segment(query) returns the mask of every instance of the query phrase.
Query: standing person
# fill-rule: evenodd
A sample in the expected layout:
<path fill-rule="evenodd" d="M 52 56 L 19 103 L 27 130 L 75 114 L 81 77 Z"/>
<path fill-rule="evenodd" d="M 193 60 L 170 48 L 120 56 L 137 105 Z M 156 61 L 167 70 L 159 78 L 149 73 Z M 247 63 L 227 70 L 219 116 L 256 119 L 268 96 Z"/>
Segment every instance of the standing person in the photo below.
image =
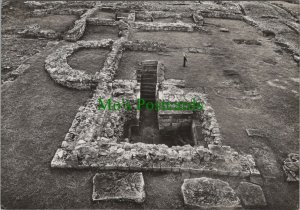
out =
<path fill-rule="evenodd" d="M 187 56 L 185 52 L 183 52 L 183 67 L 186 67 L 187 60 Z"/>
<path fill-rule="evenodd" d="M 116 11 L 115 14 L 115 21 L 118 21 L 118 11 Z"/>

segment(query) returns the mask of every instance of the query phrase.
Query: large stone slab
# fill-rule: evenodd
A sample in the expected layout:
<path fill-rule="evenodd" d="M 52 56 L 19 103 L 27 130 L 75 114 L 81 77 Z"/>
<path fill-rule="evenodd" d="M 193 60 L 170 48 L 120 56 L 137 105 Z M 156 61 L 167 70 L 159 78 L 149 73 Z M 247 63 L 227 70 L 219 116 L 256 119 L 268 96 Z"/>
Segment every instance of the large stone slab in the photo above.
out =
<path fill-rule="evenodd" d="M 184 200 L 185 205 L 192 207 L 211 208 L 219 208 L 224 209 L 240 207 L 240 200 L 233 189 L 229 185 L 227 182 L 222 181 L 218 179 L 214 179 L 205 177 L 200 177 L 202 178 L 185 179 L 183 184 L 181 188 L 183 194 Z"/>
<path fill-rule="evenodd" d="M 116 172 L 107 172 L 103 173 L 97 173 L 93 178 L 93 192 L 92 197 L 93 201 L 110 200 L 129 201 L 133 201 L 138 203 L 142 203 L 145 200 L 144 181 L 142 173 L 138 173 Z"/>
<path fill-rule="evenodd" d="M 261 187 L 258 185 L 246 182 L 241 182 L 237 189 L 237 191 L 245 207 L 262 207 L 267 205 L 265 197 Z"/>

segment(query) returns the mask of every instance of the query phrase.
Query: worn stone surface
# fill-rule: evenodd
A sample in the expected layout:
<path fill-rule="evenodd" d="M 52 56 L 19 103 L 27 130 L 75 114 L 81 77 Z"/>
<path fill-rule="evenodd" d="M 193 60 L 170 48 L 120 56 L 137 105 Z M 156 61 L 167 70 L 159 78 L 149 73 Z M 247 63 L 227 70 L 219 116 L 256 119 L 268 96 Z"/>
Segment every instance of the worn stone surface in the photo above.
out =
<path fill-rule="evenodd" d="M 267 136 L 266 133 L 265 134 L 262 130 L 258 129 L 254 129 L 248 128 L 247 130 L 246 128 L 247 135 L 250 137 L 265 137 Z"/>
<path fill-rule="evenodd" d="M 265 197 L 261 187 L 258 185 L 246 182 L 241 182 L 238 187 L 237 189 L 237 193 L 238 193 L 244 206 L 247 207 L 262 207 L 267 205 Z"/>
<path fill-rule="evenodd" d="M 285 173 L 287 178 L 286 180 L 289 181 L 299 181 L 299 155 L 294 153 L 290 153 L 287 159 L 285 159 L 283 167 L 283 169 Z"/>
<path fill-rule="evenodd" d="M 121 33 L 119 35 L 125 37 L 131 33 L 135 35 L 136 31 L 132 29 L 128 22 L 142 21 L 144 25 L 149 26 L 151 33 L 148 41 L 142 40 L 128 41 L 123 39 L 122 44 L 111 43 L 109 47 L 114 47 L 119 46 L 117 50 L 110 54 L 107 58 L 109 65 L 97 72 L 97 77 L 89 78 L 85 81 L 85 75 L 81 75 L 77 71 L 73 76 L 73 71 L 67 68 L 63 69 L 64 71 L 57 72 L 53 78 L 55 82 L 67 87 L 81 89 L 82 86 L 87 89 L 94 89 L 94 96 L 89 100 L 78 110 L 78 114 L 72 113 L 75 118 L 66 136 L 51 163 L 52 167 L 73 168 L 97 168 L 97 170 L 107 169 L 141 171 L 150 170 L 173 172 L 183 172 L 188 174 L 187 177 L 193 174 L 206 174 L 211 175 L 216 174 L 226 176 L 250 176 L 250 181 L 254 183 L 263 183 L 252 156 L 245 155 L 237 152 L 230 147 L 222 146 L 221 143 L 228 142 L 242 150 L 247 148 L 255 139 L 250 137 L 247 144 L 242 137 L 243 130 L 239 131 L 239 125 L 250 126 L 255 124 L 255 119 L 262 119 L 263 117 L 256 117 L 261 113 L 267 113 L 263 116 L 269 116 L 281 118 L 286 114 L 287 118 L 283 118 L 282 123 L 277 120 L 276 131 L 269 133 L 273 136 L 268 143 L 273 146 L 275 155 L 269 156 L 264 152 L 256 154 L 256 161 L 265 179 L 266 180 L 275 174 L 279 178 L 278 174 L 282 174 L 281 171 L 274 170 L 278 159 L 278 155 L 285 151 L 289 151 L 292 146 L 297 147 L 297 144 L 290 144 L 294 139 L 291 123 L 295 122 L 294 118 L 291 120 L 291 114 L 277 109 L 273 105 L 270 109 L 276 116 L 271 114 L 268 110 L 263 111 L 259 107 L 265 107 L 270 108 L 265 104 L 258 101 L 253 103 L 256 107 L 252 112 L 248 112 L 250 118 L 245 118 L 248 114 L 238 115 L 246 110 L 238 110 L 234 113 L 221 97 L 213 97 L 207 96 L 209 101 L 214 105 L 213 107 L 207 103 L 205 104 L 207 108 L 204 113 L 196 114 L 191 122 L 200 134 L 203 130 L 204 139 L 201 139 L 203 146 L 197 145 L 194 147 L 189 146 L 181 147 L 169 147 L 162 145 L 130 144 L 130 138 L 123 139 L 124 125 L 127 119 L 134 118 L 138 113 L 133 112 L 128 114 L 123 112 L 110 113 L 106 112 L 98 113 L 96 101 L 98 97 L 115 97 L 119 100 L 122 96 L 131 97 L 134 99 L 138 97 L 138 91 L 135 92 L 136 85 L 136 81 L 121 80 L 119 81 L 113 79 L 118 69 L 118 60 L 122 55 L 122 51 L 127 50 L 136 51 L 144 51 L 146 54 L 151 55 L 151 59 L 162 60 L 166 61 L 167 73 L 168 78 L 178 70 L 171 69 L 176 66 L 163 56 L 168 54 L 169 58 L 174 58 L 173 62 L 176 63 L 175 57 L 179 57 L 176 53 L 182 49 L 192 53 L 189 58 L 196 63 L 200 62 L 204 64 L 199 66 L 199 72 L 197 66 L 194 72 L 190 71 L 185 77 L 186 81 L 192 80 L 190 76 L 195 76 L 194 83 L 198 82 L 196 78 L 199 78 L 199 84 L 204 86 L 203 92 L 211 94 L 209 89 L 211 86 L 217 86 L 228 82 L 223 80 L 222 73 L 215 71 L 220 68 L 234 68 L 238 74 L 234 75 L 238 77 L 244 82 L 246 87 L 258 85 L 258 94 L 260 91 L 265 102 L 269 100 L 277 104 L 276 98 L 277 94 L 273 91 L 268 92 L 266 87 L 260 85 L 267 79 L 273 78 L 278 73 L 272 70 L 285 69 L 284 66 L 292 67 L 290 71 L 285 71 L 284 75 L 287 77 L 285 82 L 294 83 L 288 77 L 296 77 L 293 73 L 294 69 L 291 64 L 296 65 L 292 59 L 293 56 L 296 62 L 299 62 L 299 55 L 296 54 L 292 55 L 290 61 L 288 58 L 291 53 L 287 54 L 279 49 L 283 49 L 290 48 L 299 34 L 299 24 L 296 19 L 299 15 L 299 11 L 289 11 L 283 6 L 280 10 L 282 2 L 255 2 L 250 5 L 244 6 L 244 2 L 176 2 L 158 3 L 150 2 L 140 3 L 120 2 L 116 3 L 112 2 L 101 2 L 101 5 L 96 2 L 70 2 L 60 1 L 58 2 L 31 2 L 33 11 L 28 12 L 27 16 L 39 16 L 59 14 L 75 14 L 79 20 L 74 26 L 67 34 L 71 37 L 68 41 L 78 41 L 83 33 L 85 33 L 86 26 L 93 28 L 96 25 L 118 26 Z M 12 196 L 16 195 L 18 202 L 10 203 L 11 207 L 20 207 L 25 202 L 30 203 L 28 207 L 33 206 L 39 201 L 39 207 L 51 206 L 50 204 L 56 203 L 46 196 L 53 193 L 45 193 L 42 188 L 49 189 L 48 187 L 41 186 L 41 189 L 28 187 L 33 191 L 26 191 L 26 189 L 17 190 L 20 195 L 8 193 L 4 197 L 7 203 L 11 200 L 15 200 Z M 276 198 L 281 206 L 286 201 L 292 201 L 296 194 L 293 190 L 294 184 L 278 183 L 279 179 L 272 179 L 272 191 L 268 186 L 264 186 L 265 192 L 269 191 L 268 198 L 272 197 L 277 205 Z M 174 30 L 177 32 L 165 32 L 174 38 L 176 34 L 181 34 L 186 41 L 181 47 L 175 49 L 171 46 L 167 46 L 163 43 L 151 41 L 152 35 L 157 30 Z M 96 18 L 89 16 L 92 11 L 102 12 L 102 10 L 108 10 L 112 13 L 120 9 L 126 12 L 122 16 L 123 22 Z M 25 72 L 25 82 L 22 78 L 15 82 L 9 82 L 18 84 L 28 82 L 29 73 L 36 70 L 36 65 L 43 62 L 44 58 L 31 63 L 30 66 L 23 63 L 17 71 L 11 74 L 12 78 Z M 170 21 L 162 18 L 168 18 L 175 24 L 179 25 L 186 22 L 193 27 L 194 33 L 181 33 L 186 31 L 179 32 L 184 29 L 179 27 L 175 28 L 173 24 L 163 24 L 162 28 L 160 24 L 152 23 L 144 23 L 146 21 L 153 21 L 157 22 Z M 12 172 L 7 173 L 6 191 L 10 193 L 10 188 L 8 183 L 16 181 L 15 177 L 20 171 L 16 164 L 10 164 L 7 160 L 7 166 L 17 170 L 8 170 Z M 48 119 L 42 119 L 34 118 L 31 123 L 22 123 L 29 125 L 27 130 L 34 128 L 38 132 L 39 125 L 46 128 L 50 118 Z M 248 31 L 255 33 L 253 38 L 244 33 L 241 33 L 242 29 L 251 28 L 237 20 L 241 20 L 261 30 L 262 34 L 268 38 L 263 37 L 257 38 L 259 35 L 254 29 Z M 298 165 L 289 159 L 285 164 L 284 169 L 287 173 L 291 172 L 295 173 Z M 90 201 L 83 196 L 79 196 L 80 192 L 72 202 L 73 207 L 78 201 L 80 209 Z M 163 78 L 168 83 L 177 87 L 178 92 L 174 92 L 176 97 L 181 95 L 181 89 L 185 89 L 181 81 L 167 81 Z M 26 137 L 38 136 L 41 138 L 45 137 L 45 141 L 39 141 L 42 146 L 51 138 L 51 131 L 37 136 L 35 131 Z M 45 40 L 50 39 L 53 31 L 45 31 L 37 30 L 37 35 Z M 74 183 L 72 179 L 67 179 L 72 182 L 70 186 L 66 183 L 66 190 L 60 188 L 58 193 L 63 194 L 68 190 L 75 185 L 79 187 L 78 185 L 82 186 L 82 182 Z M 238 55 L 233 51 L 240 52 L 239 49 L 243 49 L 252 56 L 242 62 L 235 62 L 245 55 L 242 53 Z M 43 203 L 44 199 L 38 199 L 34 196 L 19 196 L 22 195 L 28 195 L 34 193 L 44 193 L 47 198 L 47 203 Z M 257 65 L 256 61 L 261 62 L 262 66 L 267 68 L 263 71 L 253 71 L 247 68 Z M 11 137 L 14 129 L 19 131 L 8 123 L 4 128 L 4 133 Z M 265 121 L 263 120 L 258 123 L 258 127 L 262 125 L 262 129 L 267 131 L 268 125 L 272 124 L 268 121 L 268 117 L 265 117 Z M 64 179 L 60 185 L 58 179 L 58 174 L 49 173 L 51 177 L 56 176 L 57 188 L 53 185 L 53 191 L 65 185 Z M 281 98 L 282 94 L 278 98 L 283 101 L 289 99 L 285 105 L 293 106 L 293 102 L 288 94 Z M 55 109 L 60 111 L 60 107 L 55 106 L 49 102 L 49 107 L 44 106 L 47 111 L 45 114 Z M 58 123 L 70 124 L 73 117 L 62 122 L 59 117 L 51 119 Z M 20 139 L 16 135 L 11 138 L 6 138 L 9 146 L 15 139 L 17 143 Z M 4 150 L 5 153 L 10 153 L 13 160 L 16 156 L 13 147 L 8 150 Z M 152 200 L 144 206 L 148 207 L 159 207 L 159 202 L 152 204 Z M 27 89 L 35 94 L 37 90 L 43 89 L 44 85 L 40 85 L 33 89 Z M 158 194 L 154 201 L 161 200 L 174 200 L 174 197 L 169 199 L 163 196 L 160 198 Z M 37 114 L 44 107 L 40 105 L 32 108 L 36 110 L 34 113 Z M 56 87 L 61 88 L 61 86 L 55 85 L 46 77 L 44 82 L 47 86 L 47 82 Z M 228 33 L 220 33 L 219 28 L 227 28 L 231 31 Z M 44 78 L 39 73 L 39 77 L 29 77 L 37 82 Z M 28 146 L 23 150 L 17 146 L 18 150 L 26 153 L 31 144 L 23 144 Z M 281 194 L 285 194 L 288 190 L 292 194 L 279 200 Z M 274 189 L 280 189 L 283 184 L 282 192 L 274 192 L 274 197 L 270 195 Z M 33 101 L 41 102 L 42 94 L 36 96 Z M 209 64 L 205 57 L 207 54 L 209 58 L 212 58 L 213 65 Z M 31 97 L 26 97 L 21 100 L 24 106 L 30 102 L 25 100 Z M 238 82 L 234 88 L 241 88 L 242 92 L 243 85 Z M 287 137 L 284 142 L 288 142 L 286 144 L 277 139 L 278 138 Z M 279 84 L 282 72 L 278 71 L 280 78 L 274 80 Z M 247 90 L 244 95 L 253 94 L 253 90 Z M 8 118 L 18 111 L 4 112 L 9 114 Z M 40 158 L 30 158 L 30 162 L 34 163 Z M 207 82 L 198 77 L 200 72 L 204 77 Z M 224 126 L 223 130 L 219 127 L 216 118 L 218 118 L 218 122 Z M 264 66 L 264 62 L 273 66 L 268 70 L 268 66 Z M 196 56 L 201 57 L 201 61 L 192 59 Z M 198 96 L 205 99 L 206 94 L 198 94 Z M 288 130 L 281 129 L 285 122 Z M 59 43 L 65 45 L 69 45 L 68 42 L 63 41 Z M 175 44 L 173 40 L 168 40 L 168 44 Z M 157 37 L 162 37 L 164 33 L 159 32 Z M 169 53 L 155 53 L 161 51 L 170 51 Z M 71 205 L 70 203 L 58 207 L 67 207 Z M 245 68 L 240 68 L 239 63 L 243 63 Z M 78 91 L 74 91 L 74 97 L 78 96 Z M 222 138 L 221 132 L 224 132 L 225 142 Z M 33 165 L 24 164 L 25 169 Z M 180 71 L 177 78 L 183 78 Z M 225 42 L 221 43 L 216 40 L 219 38 Z M 237 144 L 239 142 L 243 143 L 244 148 Z M 17 158 L 15 163 L 18 163 L 17 159 L 23 160 L 26 156 L 23 158 Z M 281 46 L 276 46 L 271 42 L 275 42 Z M 140 55 L 139 52 L 134 52 L 133 55 Z M 19 84 L 18 91 L 23 91 Z M 37 164 L 36 169 L 39 169 L 41 164 Z M 295 180 L 294 176 L 288 176 L 289 178 Z M 245 26 L 245 28 L 241 27 L 233 27 L 233 25 L 238 26 Z M 179 203 L 181 208 L 182 202 L 178 198 Z M 7 17 L 3 15 L 3 23 Z M 39 72 L 45 73 L 41 67 Z M 54 79 L 56 77 L 62 79 L 59 81 Z M 6 95 L 14 95 L 15 91 Z M 73 192 L 66 194 L 74 196 Z M 31 109 L 28 109 L 29 113 L 33 113 Z M 170 194 L 177 194 L 173 190 Z M 286 87 L 283 84 L 281 91 Z M 72 173 L 77 173 L 81 173 L 73 170 Z M 53 97 L 56 93 L 48 95 Z M 38 154 L 41 158 L 46 156 Z M 94 79 L 95 83 L 89 84 Z M 232 91 L 227 91 L 234 96 Z M 17 110 L 22 110 L 21 105 Z M 249 153 L 254 153 L 250 148 Z M 221 19 L 235 19 L 233 20 L 223 20 Z M 184 41 L 180 37 L 178 41 Z M 159 65 L 165 65 L 159 61 Z M 202 91 L 202 87 L 196 91 Z M 50 149 L 56 149 L 56 145 Z M 132 60 L 127 63 L 133 64 Z M 235 121 L 233 124 L 227 122 Z M 63 88 L 66 91 L 72 91 L 67 89 Z M 221 18 L 217 20 L 211 18 Z M 130 28 L 128 31 L 122 30 Z M 297 45 L 293 48 L 297 50 Z M 277 53 L 282 53 L 276 57 Z M 257 60 L 252 58 L 257 56 Z M 288 106 L 286 111 L 290 111 Z M 237 116 L 242 118 L 237 120 Z M 63 133 L 68 128 L 64 128 Z M 32 198 L 32 202 L 27 201 Z M 68 40 L 67 35 L 64 39 Z M 75 76 L 74 80 L 70 77 Z M 75 191 L 79 188 L 74 187 Z M 284 209 L 293 209 L 291 208 L 281 208 Z M 199 43 L 196 42 L 199 37 Z M 213 43 L 204 43 L 207 41 Z M 53 60 L 54 63 L 59 60 Z M 44 150 L 35 150 L 39 152 Z M 35 139 L 33 138 L 24 138 L 27 139 Z M 263 160 L 262 164 L 258 163 Z M 196 40 L 192 40 L 194 36 Z M 61 56 L 65 56 L 64 52 Z M 155 54 L 160 55 L 159 58 Z M 171 64 L 171 68 L 167 65 Z M 9 86 L 13 89 L 13 85 Z M 295 89 L 291 91 L 297 92 Z M 70 107 L 66 103 L 66 107 Z M 62 118 L 66 118 L 61 114 Z M 8 32 L 12 29 L 7 29 Z M 215 67 L 212 70 L 211 66 Z M 124 87 L 120 84 L 125 84 Z M 247 124 L 244 120 L 247 119 Z M 202 27 L 203 21 L 205 23 Z M 18 120 L 13 121 L 18 122 Z"/>
<path fill-rule="evenodd" d="M 120 201 L 133 201 L 138 203 L 142 203 L 145 199 L 145 185 L 142 173 L 138 173 L 116 172 L 107 172 L 103 173 L 97 173 L 93 178 L 93 192 L 92 197 L 93 201 L 117 200 Z"/>
<path fill-rule="evenodd" d="M 240 207 L 240 201 L 234 190 L 230 187 L 228 183 L 218 179 L 214 179 L 205 177 L 200 177 L 202 178 L 185 179 L 183 184 L 181 188 L 184 199 L 185 205 L 198 208 L 198 207 L 205 208 L 221 208 L 236 207 Z"/>

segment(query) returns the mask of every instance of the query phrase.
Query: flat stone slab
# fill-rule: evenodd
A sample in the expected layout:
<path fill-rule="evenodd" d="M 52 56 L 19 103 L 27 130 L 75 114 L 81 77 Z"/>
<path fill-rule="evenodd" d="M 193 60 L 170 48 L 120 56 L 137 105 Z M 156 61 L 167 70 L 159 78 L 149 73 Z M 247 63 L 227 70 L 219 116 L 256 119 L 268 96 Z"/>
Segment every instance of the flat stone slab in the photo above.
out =
<path fill-rule="evenodd" d="M 138 173 L 116 172 L 107 172 L 103 173 L 97 173 L 93 178 L 93 192 L 92 197 L 93 201 L 113 200 L 126 201 L 133 201 L 139 203 L 144 202 L 145 198 L 145 193 L 144 189 L 145 185 L 142 173 Z"/>
<path fill-rule="evenodd" d="M 246 128 L 247 135 L 250 137 L 266 137 L 266 135 L 262 130 L 256 129 L 252 129 L 248 128 L 247 130 Z"/>
<path fill-rule="evenodd" d="M 184 199 L 184 204 L 191 207 L 212 208 L 232 208 L 241 207 L 240 200 L 233 189 L 229 185 L 227 182 L 222 181 L 218 179 L 214 179 L 205 177 L 200 177 L 202 178 L 185 179 L 183 184 L 181 188 Z"/>
<path fill-rule="evenodd" d="M 258 185 L 247 182 L 241 182 L 237 189 L 237 193 L 238 193 L 242 201 L 242 202 L 245 206 L 246 207 L 262 207 L 267 205 L 265 197 L 261 187 Z"/>

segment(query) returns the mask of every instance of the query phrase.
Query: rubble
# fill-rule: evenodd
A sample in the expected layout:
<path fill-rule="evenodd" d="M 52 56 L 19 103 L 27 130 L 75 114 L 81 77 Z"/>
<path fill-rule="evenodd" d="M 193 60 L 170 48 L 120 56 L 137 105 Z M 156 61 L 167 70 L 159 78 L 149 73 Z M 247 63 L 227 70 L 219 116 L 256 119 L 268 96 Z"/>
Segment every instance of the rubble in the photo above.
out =
<path fill-rule="evenodd" d="M 287 178 L 286 180 L 289 182 L 299 181 L 299 155 L 295 153 L 289 153 L 287 160 L 286 158 L 283 165 L 283 169 Z"/>

